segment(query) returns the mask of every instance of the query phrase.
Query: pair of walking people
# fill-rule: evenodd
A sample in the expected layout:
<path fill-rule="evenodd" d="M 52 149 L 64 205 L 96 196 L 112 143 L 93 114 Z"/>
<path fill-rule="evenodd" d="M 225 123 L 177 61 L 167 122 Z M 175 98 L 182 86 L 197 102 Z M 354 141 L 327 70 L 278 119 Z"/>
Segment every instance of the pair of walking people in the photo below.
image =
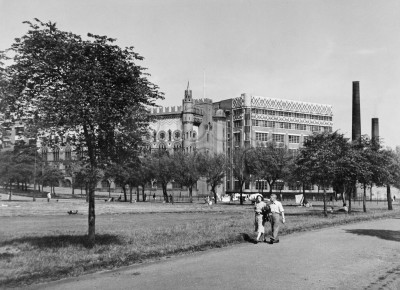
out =
<path fill-rule="evenodd" d="M 261 199 L 263 199 L 261 195 L 258 195 L 254 206 L 255 216 L 255 230 L 257 233 L 256 243 L 263 241 L 271 244 L 279 242 L 279 229 L 281 221 L 279 216 L 282 216 L 282 223 L 286 223 L 285 222 L 284 210 L 281 202 L 277 201 L 277 194 L 271 194 L 270 199 L 265 202 Z M 265 232 L 265 224 L 270 221 L 271 227 L 271 236 L 268 242 Z"/>

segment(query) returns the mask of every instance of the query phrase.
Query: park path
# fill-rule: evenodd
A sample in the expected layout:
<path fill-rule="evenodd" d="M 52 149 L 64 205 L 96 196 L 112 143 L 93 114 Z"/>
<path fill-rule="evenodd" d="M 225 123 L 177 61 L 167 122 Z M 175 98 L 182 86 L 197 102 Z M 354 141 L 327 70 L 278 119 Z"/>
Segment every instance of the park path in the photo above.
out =
<path fill-rule="evenodd" d="M 29 287 L 28 289 L 175 289 L 330 289 L 396 289 L 400 284 L 400 218 L 394 219 L 378 220 L 283 236 L 279 244 L 246 244 L 168 259 L 159 262 L 127 267 L 121 269 L 82 276 Z"/>

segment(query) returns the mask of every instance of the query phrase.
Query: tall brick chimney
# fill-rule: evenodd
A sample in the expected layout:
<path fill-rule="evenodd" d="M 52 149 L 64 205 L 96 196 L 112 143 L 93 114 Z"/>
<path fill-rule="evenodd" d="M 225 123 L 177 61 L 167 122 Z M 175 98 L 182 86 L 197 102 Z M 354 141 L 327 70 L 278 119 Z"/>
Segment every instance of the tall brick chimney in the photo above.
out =
<path fill-rule="evenodd" d="M 379 118 L 372 118 L 371 135 L 371 139 L 375 139 L 379 140 Z"/>
<path fill-rule="evenodd" d="M 361 136 L 361 124 L 360 103 L 360 92 L 359 81 L 353 81 L 353 85 L 352 106 L 352 141 L 360 140 Z"/>

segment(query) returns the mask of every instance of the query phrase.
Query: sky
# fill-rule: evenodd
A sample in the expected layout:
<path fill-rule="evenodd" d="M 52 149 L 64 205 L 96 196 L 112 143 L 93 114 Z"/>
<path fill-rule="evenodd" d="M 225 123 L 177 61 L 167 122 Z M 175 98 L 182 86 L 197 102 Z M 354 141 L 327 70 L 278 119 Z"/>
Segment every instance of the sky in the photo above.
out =
<path fill-rule="evenodd" d="M 140 65 L 148 68 L 151 81 L 159 86 L 166 98 L 158 103 L 163 106 L 180 105 L 188 82 L 195 98 L 207 97 L 216 101 L 237 97 L 244 93 L 262 96 L 333 105 L 334 129 L 351 138 L 352 81 L 360 81 L 362 134 L 371 134 L 371 118 L 379 118 L 380 134 L 385 146 L 395 147 L 400 144 L 400 97 L 400 0 L 373 0 L 291 0 L 245 0 L 90 0 L 0 0 L 0 51 L 9 48 L 15 39 L 27 32 L 28 26 L 21 22 L 38 18 L 42 21 L 56 22 L 59 29 L 82 35 L 92 33 L 116 38 L 119 46 L 134 46 L 136 51 L 146 59 Z"/>

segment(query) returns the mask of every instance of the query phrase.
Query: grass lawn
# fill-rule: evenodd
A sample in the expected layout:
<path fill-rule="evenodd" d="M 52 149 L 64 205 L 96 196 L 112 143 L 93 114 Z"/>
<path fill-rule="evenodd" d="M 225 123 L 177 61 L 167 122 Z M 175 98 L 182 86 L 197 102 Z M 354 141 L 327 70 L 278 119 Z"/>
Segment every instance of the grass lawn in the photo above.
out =
<path fill-rule="evenodd" d="M 83 200 L 72 199 L 47 202 L 39 197 L 35 203 L 28 198 L 16 198 L 9 203 L 3 194 L 0 209 L 0 285 L 9 286 L 19 286 L 25 284 L 57 279 L 147 261 L 169 256 L 250 241 L 254 237 L 253 226 L 254 213 L 250 204 L 242 206 L 235 204 L 219 204 L 211 206 L 199 203 L 189 204 L 135 203 L 131 204 L 118 202 L 108 203 L 96 201 L 96 247 L 86 248 L 85 237 L 87 230 L 87 203 Z M 335 212 L 324 218 L 321 203 L 317 203 L 311 208 L 291 206 L 292 201 L 285 201 L 286 222 L 281 231 L 282 235 L 291 233 L 369 219 L 390 217 L 398 214 L 400 206 L 396 204 L 393 211 L 386 211 L 386 203 L 368 203 L 368 213 L 362 213 L 360 203 L 353 204 L 355 211 L 351 214 Z M 77 215 L 67 215 L 68 210 L 79 210 Z"/>

